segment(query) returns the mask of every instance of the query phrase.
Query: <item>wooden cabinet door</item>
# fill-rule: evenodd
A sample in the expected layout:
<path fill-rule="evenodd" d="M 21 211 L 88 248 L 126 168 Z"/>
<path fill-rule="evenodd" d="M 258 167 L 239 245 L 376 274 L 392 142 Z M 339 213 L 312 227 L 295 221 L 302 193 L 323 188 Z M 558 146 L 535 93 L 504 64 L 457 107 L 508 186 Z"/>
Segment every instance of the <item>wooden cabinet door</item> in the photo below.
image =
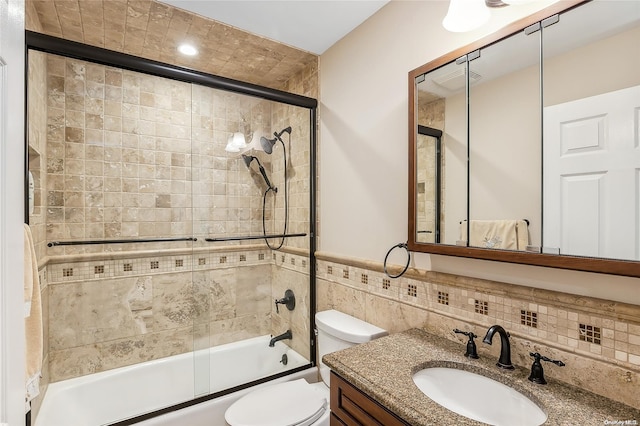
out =
<path fill-rule="evenodd" d="M 333 372 L 331 372 L 331 381 L 330 404 L 332 414 L 331 419 L 331 426 L 406 426 L 408 424 L 396 416 L 384 407 L 375 401 Z"/>

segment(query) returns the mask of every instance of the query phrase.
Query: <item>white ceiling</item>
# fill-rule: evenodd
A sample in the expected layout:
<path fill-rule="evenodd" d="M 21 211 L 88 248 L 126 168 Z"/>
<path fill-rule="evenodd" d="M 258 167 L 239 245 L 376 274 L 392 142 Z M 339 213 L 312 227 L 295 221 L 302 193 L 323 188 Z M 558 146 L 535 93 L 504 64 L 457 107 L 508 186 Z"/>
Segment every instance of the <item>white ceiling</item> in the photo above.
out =
<path fill-rule="evenodd" d="M 218 0 L 162 0 L 162 2 L 178 7 L 255 34 L 316 54 L 321 54 L 385 5 L 390 0 Z"/>

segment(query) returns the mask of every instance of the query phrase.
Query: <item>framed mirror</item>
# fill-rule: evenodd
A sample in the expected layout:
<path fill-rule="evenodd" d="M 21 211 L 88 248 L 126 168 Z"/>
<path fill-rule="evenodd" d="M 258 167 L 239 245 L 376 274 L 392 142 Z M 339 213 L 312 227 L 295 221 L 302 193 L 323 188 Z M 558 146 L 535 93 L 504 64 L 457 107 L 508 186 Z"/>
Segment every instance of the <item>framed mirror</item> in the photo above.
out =
<path fill-rule="evenodd" d="M 640 106 L 640 50 L 636 49 L 640 33 L 640 3 L 624 1 L 575 1 L 558 3 L 485 38 L 409 72 L 409 250 L 422 252 L 640 277 L 640 153 L 637 111 Z M 419 129 L 427 127 L 441 131 L 440 158 L 436 166 L 425 157 L 425 143 Z M 629 106 L 619 117 L 602 108 L 602 96 L 616 96 L 626 90 Z M 591 162 L 581 170 L 575 161 Z M 430 169 L 442 171 L 434 176 Z M 437 194 L 427 192 L 434 187 Z"/>

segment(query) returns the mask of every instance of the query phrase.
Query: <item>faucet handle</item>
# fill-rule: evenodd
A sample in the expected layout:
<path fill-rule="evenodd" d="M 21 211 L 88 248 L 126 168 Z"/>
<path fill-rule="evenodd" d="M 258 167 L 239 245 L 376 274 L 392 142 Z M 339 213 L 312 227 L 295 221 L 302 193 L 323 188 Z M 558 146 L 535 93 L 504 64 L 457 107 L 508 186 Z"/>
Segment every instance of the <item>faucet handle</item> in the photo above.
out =
<path fill-rule="evenodd" d="M 295 296 L 292 290 L 288 289 L 285 293 L 284 297 L 280 299 L 275 299 L 276 314 L 277 313 L 279 313 L 279 309 L 278 305 L 280 304 L 284 304 L 287 308 L 287 309 L 291 311 L 295 308 Z"/>
<path fill-rule="evenodd" d="M 563 362 L 559 360 L 553 360 L 536 352 L 536 353 L 531 352 L 530 356 L 534 358 L 534 361 L 531 368 L 531 374 L 527 379 L 535 383 L 541 384 L 545 384 L 547 383 L 544 377 L 544 373 L 542 365 L 540 361 L 545 361 L 550 362 L 558 366 L 566 366 Z"/>
<path fill-rule="evenodd" d="M 462 331 L 456 328 L 452 331 L 457 334 L 462 334 L 468 337 L 469 339 L 467 343 L 466 351 L 465 356 L 469 358 L 475 359 L 479 359 L 475 342 L 473 339 L 479 337 L 472 332 L 468 332 Z"/>

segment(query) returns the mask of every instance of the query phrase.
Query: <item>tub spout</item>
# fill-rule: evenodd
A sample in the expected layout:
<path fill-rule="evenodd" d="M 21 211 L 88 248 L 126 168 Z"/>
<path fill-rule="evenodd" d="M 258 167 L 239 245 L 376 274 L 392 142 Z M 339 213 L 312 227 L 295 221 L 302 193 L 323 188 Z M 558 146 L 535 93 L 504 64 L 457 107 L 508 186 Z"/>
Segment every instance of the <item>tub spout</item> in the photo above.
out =
<path fill-rule="evenodd" d="M 286 339 L 292 339 L 292 334 L 291 330 L 287 330 L 286 332 L 280 335 L 276 336 L 271 339 L 269 343 L 269 347 L 274 347 L 275 343 L 278 341 Z"/>

